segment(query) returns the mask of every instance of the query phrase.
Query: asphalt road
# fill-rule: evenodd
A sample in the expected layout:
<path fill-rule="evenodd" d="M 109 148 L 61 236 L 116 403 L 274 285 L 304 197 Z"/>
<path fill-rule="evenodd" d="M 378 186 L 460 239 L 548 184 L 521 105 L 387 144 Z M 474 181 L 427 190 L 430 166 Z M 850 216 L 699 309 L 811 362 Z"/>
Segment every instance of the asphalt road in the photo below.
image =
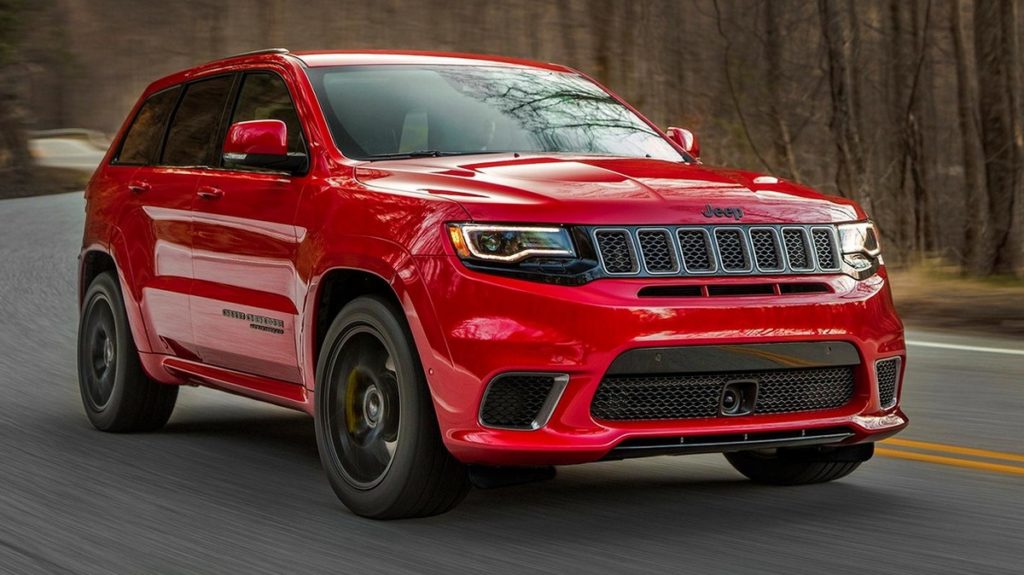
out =
<path fill-rule="evenodd" d="M 942 446 L 893 445 L 849 478 L 831 484 L 793 488 L 760 487 L 745 481 L 719 456 L 666 457 L 565 468 L 550 482 L 473 493 L 451 514 L 423 520 L 377 523 L 352 516 L 337 501 L 319 470 L 312 421 L 303 415 L 205 389 L 183 388 L 175 414 L 165 429 L 152 434 L 116 435 L 94 432 L 83 415 L 78 395 L 73 355 L 77 317 L 74 280 L 83 209 L 81 194 L 0 201 L 0 573 L 274 573 L 297 572 L 378 573 L 850 573 L 1024 573 L 1024 342 L 910 331 L 911 346 L 905 406 L 913 425 L 902 437 Z M 998 453 L 951 451 L 948 445 L 994 451 Z"/>

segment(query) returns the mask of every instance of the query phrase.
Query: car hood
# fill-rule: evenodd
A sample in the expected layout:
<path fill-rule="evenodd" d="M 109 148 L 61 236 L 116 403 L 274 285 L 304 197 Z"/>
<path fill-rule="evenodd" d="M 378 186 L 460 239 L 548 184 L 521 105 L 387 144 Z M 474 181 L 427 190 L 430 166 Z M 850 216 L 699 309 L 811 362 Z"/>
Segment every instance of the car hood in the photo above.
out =
<path fill-rule="evenodd" d="M 497 154 L 381 161 L 359 165 L 355 177 L 368 186 L 396 191 L 426 193 L 454 200 L 463 206 L 475 221 L 529 222 L 592 225 L 656 225 L 730 223 L 828 223 L 864 219 L 864 213 L 851 201 L 822 195 L 807 188 L 776 178 L 747 172 L 650 159 L 571 156 Z M 704 216 L 709 205 L 713 208 L 741 208 L 742 218 L 719 215 Z"/>

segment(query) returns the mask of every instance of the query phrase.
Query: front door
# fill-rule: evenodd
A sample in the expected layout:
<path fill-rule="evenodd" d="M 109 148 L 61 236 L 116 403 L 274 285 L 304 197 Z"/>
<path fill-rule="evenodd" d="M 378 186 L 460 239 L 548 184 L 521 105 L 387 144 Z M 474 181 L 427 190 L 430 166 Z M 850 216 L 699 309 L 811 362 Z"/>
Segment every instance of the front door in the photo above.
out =
<path fill-rule="evenodd" d="M 282 381 L 301 384 L 297 355 L 299 340 L 297 319 L 302 297 L 295 266 L 299 237 L 293 222 L 306 177 L 246 169 L 238 166 L 222 165 L 200 175 L 193 210 L 193 264 L 194 280 L 191 302 L 192 324 L 197 347 L 204 363 Z M 229 123 L 265 119 L 283 120 L 288 128 L 289 152 L 305 153 L 305 144 L 301 125 L 287 87 L 281 76 L 271 72 L 250 72 L 243 75 Z"/>

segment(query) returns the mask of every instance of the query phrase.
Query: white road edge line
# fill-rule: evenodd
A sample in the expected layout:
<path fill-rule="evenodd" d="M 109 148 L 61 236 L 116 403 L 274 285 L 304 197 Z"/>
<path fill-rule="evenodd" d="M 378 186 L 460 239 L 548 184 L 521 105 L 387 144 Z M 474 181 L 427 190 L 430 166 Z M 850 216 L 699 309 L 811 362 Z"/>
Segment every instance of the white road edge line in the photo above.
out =
<path fill-rule="evenodd" d="M 959 350 L 989 353 L 995 353 L 1011 355 L 1020 355 L 1024 356 L 1024 349 L 1020 350 L 1014 349 L 987 347 L 963 345 L 913 340 L 906 340 L 907 345 L 912 346 Z"/>

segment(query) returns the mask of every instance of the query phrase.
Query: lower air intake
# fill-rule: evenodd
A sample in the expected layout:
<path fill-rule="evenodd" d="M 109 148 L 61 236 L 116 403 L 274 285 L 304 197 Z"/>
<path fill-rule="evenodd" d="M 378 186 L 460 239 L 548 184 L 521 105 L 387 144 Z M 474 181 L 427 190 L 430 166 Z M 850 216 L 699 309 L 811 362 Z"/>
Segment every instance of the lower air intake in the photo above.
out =
<path fill-rule="evenodd" d="M 546 423 L 568 379 L 564 374 L 546 374 L 516 373 L 500 375 L 491 381 L 484 396 L 480 411 L 480 422 L 488 427 L 531 430 L 541 427 Z"/>
<path fill-rule="evenodd" d="M 595 419 L 612 421 L 710 418 L 719 416 L 722 393 L 727 383 L 736 380 L 753 380 L 757 382 L 757 391 L 753 414 L 788 413 L 831 409 L 846 405 L 853 398 L 855 385 L 854 367 L 849 366 L 838 367 L 791 369 L 727 373 L 607 376 L 602 382 L 591 405 L 591 414 Z"/>
<path fill-rule="evenodd" d="M 896 403 L 897 391 L 901 359 L 897 357 L 883 360 L 876 362 L 876 375 L 878 386 L 880 403 L 882 408 L 888 408 L 893 407 Z"/>

